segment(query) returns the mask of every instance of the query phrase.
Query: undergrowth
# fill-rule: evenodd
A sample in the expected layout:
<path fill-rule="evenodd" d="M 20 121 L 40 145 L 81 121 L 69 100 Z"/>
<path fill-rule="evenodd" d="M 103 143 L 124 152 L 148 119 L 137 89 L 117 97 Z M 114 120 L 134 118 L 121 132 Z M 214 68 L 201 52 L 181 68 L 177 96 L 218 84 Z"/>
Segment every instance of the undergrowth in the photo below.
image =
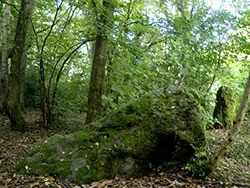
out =
<path fill-rule="evenodd" d="M 232 144 L 227 151 L 224 157 L 220 161 L 217 167 L 214 172 L 210 174 L 210 178 L 220 180 L 224 182 L 224 184 L 231 184 L 231 182 L 242 182 L 248 185 L 250 184 L 250 126 L 245 123 L 242 127 L 240 132 L 238 136 L 234 140 Z M 209 153 L 213 153 L 217 150 L 221 143 L 223 138 L 226 134 L 228 130 L 222 129 L 217 130 L 213 130 L 207 131 L 207 135 L 209 147 L 208 146 Z"/>

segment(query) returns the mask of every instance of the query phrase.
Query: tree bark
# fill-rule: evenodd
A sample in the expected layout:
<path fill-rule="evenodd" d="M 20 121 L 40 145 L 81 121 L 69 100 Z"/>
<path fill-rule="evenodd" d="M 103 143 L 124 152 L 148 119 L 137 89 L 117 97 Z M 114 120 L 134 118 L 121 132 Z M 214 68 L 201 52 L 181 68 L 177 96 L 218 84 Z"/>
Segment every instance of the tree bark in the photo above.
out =
<path fill-rule="evenodd" d="M 246 112 L 249 99 L 250 95 L 250 72 L 249 70 L 249 75 L 246 86 L 244 92 L 239 109 L 235 120 L 232 128 L 231 128 L 229 133 L 225 139 L 212 160 L 211 167 L 212 172 L 216 167 L 218 163 L 222 156 L 223 156 L 235 137 L 239 132 L 241 127 L 241 124 Z"/>
<path fill-rule="evenodd" d="M 99 25 L 97 29 L 97 35 L 95 43 L 93 47 L 94 50 L 91 74 L 89 89 L 88 94 L 88 109 L 86 122 L 89 123 L 93 121 L 95 119 L 101 114 L 102 108 L 102 97 L 104 85 L 105 75 L 105 70 L 108 52 L 108 42 L 109 44 L 108 37 L 109 29 L 112 18 L 113 7 L 112 2 L 111 2 L 107 0 L 103 0 L 103 10 L 98 22 L 99 22 Z"/>
<path fill-rule="evenodd" d="M 58 6 L 57 7 L 53 20 L 48 33 L 44 39 L 43 42 L 40 53 L 39 74 L 40 72 L 40 105 L 41 113 L 40 124 L 44 127 L 48 127 L 49 124 L 52 118 L 51 115 L 51 108 L 49 98 L 49 94 L 47 93 L 46 80 L 45 75 L 44 57 L 44 49 L 46 45 L 47 41 L 51 34 L 56 24 L 57 17 L 64 1 L 65 0 L 62 0 Z"/>
<path fill-rule="evenodd" d="M 183 20 L 185 20 L 185 23 L 189 23 L 189 22 L 191 18 L 191 11 L 190 13 L 187 11 L 189 7 L 189 1 L 179 0 L 175 2 L 178 10 L 181 14 Z M 180 62 L 182 66 L 182 69 L 185 69 L 186 67 L 186 56 L 185 52 L 188 44 L 189 42 L 188 36 L 190 32 L 190 29 L 185 30 L 187 31 L 182 31 L 183 33 L 182 39 L 183 43 L 183 48 L 180 59 Z M 185 85 L 185 80 L 186 76 L 180 69 L 180 74 L 179 72 L 180 78 L 179 85 Z"/>
<path fill-rule="evenodd" d="M 8 83 L 8 43 L 9 29 L 10 11 L 10 6 L 6 4 L 4 4 L 3 7 L 3 11 L 2 30 L 2 50 L 1 57 L 0 76 L 0 111 L 5 111 L 7 104 Z"/>
<path fill-rule="evenodd" d="M 25 80 L 26 74 L 27 58 L 28 48 L 25 48 L 25 53 L 24 51 L 22 62 L 23 60 L 21 71 L 21 83 L 20 94 L 19 99 L 21 106 L 21 110 L 24 111 L 25 111 L 25 106 L 24 102 L 25 104 L 24 97 L 24 90 Z"/>
<path fill-rule="evenodd" d="M 25 49 L 26 40 L 26 36 L 28 28 L 29 19 L 31 16 L 35 0 L 22 0 L 17 23 L 15 38 L 15 44 L 13 50 L 13 56 L 11 66 L 11 68 L 9 86 L 9 92 L 7 104 L 7 114 L 9 117 L 11 125 L 12 130 L 24 131 L 27 127 L 26 123 L 21 113 L 20 96 L 22 81 L 21 77 L 22 75 L 23 57 Z"/>

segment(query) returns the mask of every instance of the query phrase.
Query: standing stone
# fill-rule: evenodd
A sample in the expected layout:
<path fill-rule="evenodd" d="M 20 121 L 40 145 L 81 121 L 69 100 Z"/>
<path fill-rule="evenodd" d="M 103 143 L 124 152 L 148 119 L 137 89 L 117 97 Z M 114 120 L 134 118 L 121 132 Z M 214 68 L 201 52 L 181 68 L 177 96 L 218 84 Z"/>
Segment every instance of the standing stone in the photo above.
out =
<path fill-rule="evenodd" d="M 221 86 L 223 87 L 220 87 L 217 93 L 216 100 L 216 105 L 214 110 L 213 117 L 216 121 L 214 125 L 215 128 L 228 128 L 232 126 L 236 114 L 236 105 L 235 94 L 233 90 L 226 86 Z"/>

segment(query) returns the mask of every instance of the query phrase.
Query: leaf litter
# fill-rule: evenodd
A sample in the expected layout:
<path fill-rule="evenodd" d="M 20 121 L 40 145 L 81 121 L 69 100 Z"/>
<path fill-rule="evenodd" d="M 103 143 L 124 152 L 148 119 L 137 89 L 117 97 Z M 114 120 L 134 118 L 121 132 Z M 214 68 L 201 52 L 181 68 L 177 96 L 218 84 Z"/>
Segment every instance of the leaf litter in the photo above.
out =
<path fill-rule="evenodd" d="M 112 179 L 80 185 L 69 182 L 65 180 L 60 180 L 50 176 L 45 177 L 43 176 L 30 176 L 19 174 L 15 171 L 15 167 L 19 160 L 27 154 L 30 148 L 36 144 L 57 133 L 63 134 L 71 132 L 69 129 L 65 130 L 61 127 L 47 130 L 40 127 L 38 121 L 40 116 L 39 111 L 29 110 L 25 115 L 25 117 L 29 127 L 29 131 L 23 133 L 12 131 L 10 128 L 8 119 L 4 116 L 0 116 L 0 187 L 7 188 L 17 187 L 22 188 L 44 188 L 48 187 L 61 188 L 166 188 L 170 187 L 175 188 L 179 187 L 184 188 L 198 188 L 221 187 L 250 187 L 250 166 L 249 159 L 243 162 L 248 165 L 243 165 L 236 160 L 234 160 L 236 154 L 232 152 L 236 148 L 232 148 L 228 155 L 233 155 L 231 160 L 230 156 L 225 158 L 220 164 L 217 170 L 213 173 L 211 177 L 203 179 L 198 179 L 191 177 L 184 176 L 182 172 L 178 171 L 167 171 L 138 178 L 123 179 L 119 177 L 115 177 Z M 207 135 L 211 142 L 219 144 L 218 140 L 225 134 L 225 131 L 212 131 Z M 250 132 L 242 131 L 244 139 L 249 139 Z M 238 137 L 237 142 L 246 143 L 239 138 Z M 246 172 L 241 175 L 240 169 Z M 71 130 L 80 129 L 80 125 L 79 127 Z"/>

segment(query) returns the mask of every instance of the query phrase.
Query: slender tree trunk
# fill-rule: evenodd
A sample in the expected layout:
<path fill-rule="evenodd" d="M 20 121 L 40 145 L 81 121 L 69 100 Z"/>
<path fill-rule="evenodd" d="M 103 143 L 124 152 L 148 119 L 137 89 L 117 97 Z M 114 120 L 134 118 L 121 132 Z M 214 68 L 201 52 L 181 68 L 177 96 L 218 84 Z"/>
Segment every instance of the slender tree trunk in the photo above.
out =
<path fill-rule="evenodd" d="M 221 146 L 218 150 L 213 159 L 212 158 L 211 169 L 213 172 L 213 169 L 217 166 L 218 162 L 225 153 L 228 148 L 237 134 L 239 133 L 241 126 L 242 121 L 245 115 L 247 108 L 250 95 L 250 72 L 249 70 L 249 75 L 246 86 L 244 92 L 239 109 L 235 120 L 233 126 L 230 131 L 226 138 L 224 140 Z"/>
<path fill-rule="evenodd" d="M 112 2 L 108 0 L 103 0 L 103 9 L 102 13 L 100 17 L 97 37 L 95 43 L 93 47 L 94 50 L 92 66 L 90 82 L 88 96 L 88 109 L 86 123 L 88 123 L 92 121 L 98 117 L 101 113 L 102 109 L 102 96 L 104 87 L 105 73 L 105 68 L 107 59 L 108 51 L 108 32 L 112 18 L 112 14 L 113 10 Z"/>
<path fill-rule="evenodd" d="M 222 48 L 222 44 L 220 40 L 219 43 L 219 51 L 217 63 L 215 71 L 216 69 L 216 71 L 220 69 L 221 62 L 222 58 L 223 49 Z M 207 90 L 207 92 L 210 92 L 214 83 L 215 83 L 216 78 L 216 74 L 214 74 L 212 80 L 212 81 L 209 86 Z"/>
<path fill-rule="evenodd" d="M 20 94 L 19 99 L 21 107 L 21 110 L 24 111 L 25 111 L 24 96 L 24 91 L 25 79 L 26 73 L 27 57 L 27 53 L 28 49 L 26 47 L 23 57 L 23 62 L 21 72 L 21 83 Z"/>
<path fill-rule="evenodd" d="M 51 34 L 53 29 L 56 24 L 57 17 L 64 1 L 65 0 L 62 0 L 58 6 L 57 7 L 52 23 L 50 27 L 49 31 L 44 39 L 40 52 L 40 62 L 39 66 L 40 80 L 40 105 L 41 113 L 40 124 L 44 127 L 48 127 L 49 124 L 51 119 L 52 119 L 51 114 L 52 116 L 50 105 L 49 95 L 50 95 L 47 91 L 45 74 L 44 61 L 44 49 L 46 45 L 47 41 Z"/>
<path fill-rule="evenodd" d="M 178 10 L 181 14 L 182 18 L 186 21 L 184 22 L 187 23 L 189 22 L 189 15 L 191 18 L 191 12 L 190 15 L 187 11 L 189 5 L 189 1 L 179 0 L 177 1 L 176 2 L 176 6 Z M 184 32 L 182 37 L 183 45 L 183 50 L 181 54 L 180 62 L 182 65 L 182 69 L 185 69 L 186 67 L 186 57 L 185 50 L 189 42 L 189 41 L 188 37 L 187 37 L 190 32 L 189 28 L 187 31 L 182 31 Z M 180 73 L 180 78 L 179 85 L 185 85 L 185 74 L 181 72 Z"/>
<path fill-rule="evenodd" d="M 62 65 L 61 65 L 56 77 L 56 80 L 54 88 L 52 91 L 52 94 L 50 102 L 51 106 L 51 109 L 52 111 L 55 105 L 56 94 L 57 92 L 59 82 L 63 71 L 66 64 L 73 55 L 85 44 L 88 44 L 86 43 L 92 41 L 95 39 L 87 39 L 83 41 L 80 44 L 70 52 L 67 57 L 63 62 Z"/>
<path fill-rule="evenodd" d="M 48 124 L 47 119 L 47 111 L 46 94 L 46 90 L 45 79 L 44 62 L 42 59 L 40 62 L 39 74 L 40 72 L 40 102 L 41 116 L 40 123 L 43 127 L 47 127 Z"/>
<path fill-rule="evenodd" d="M 13 56 L 11 66 L 11 68 L 9 86 L 9 92 L 7 106 L 7 113 L 9 117 L 11 123 L 11 127 L 13 130 L 24 131 L 27 127 L 26 123 L 23 117 L 21 112 L 20 97 L 21 88 L 22 84 L 21 81 L 23 61 L 23 57 L 25 49 L 26 37 L 27 32 L 28 28 L 29 19 L 31 16 L 35 0 L 22 0 L 17 23 L 15 39 L 15 44 L 13 50 Z"/>
<path fill-rule="evenodd" d="M 7 104 L 8 83 L 8 43 L 9 29 L 10 11 L 10 6 L 6 4 L 4 4 L 3 11 L 2 30 L 2 48 L 1 57 L 0 76 L 0 111 L 5 111 Z"/>

